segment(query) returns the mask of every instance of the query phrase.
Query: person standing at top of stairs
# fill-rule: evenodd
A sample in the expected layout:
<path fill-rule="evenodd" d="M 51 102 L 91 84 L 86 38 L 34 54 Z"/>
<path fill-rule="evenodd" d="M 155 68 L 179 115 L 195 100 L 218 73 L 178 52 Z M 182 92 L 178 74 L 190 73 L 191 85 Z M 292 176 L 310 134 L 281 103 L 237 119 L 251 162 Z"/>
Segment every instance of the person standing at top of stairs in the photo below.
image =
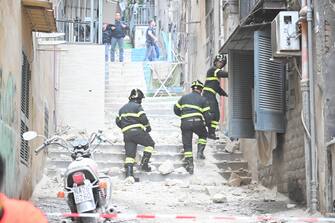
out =
<path fill-rule="evenodd" d="M 111 46 L 112 33 L 111 26 L 110 24 L 105 24 L 107 23 L 103 24 L 103 43 L 105 46 L 105 62 L 108 62 L 110 54 L 111 54 L 110 48 Z"/>
<path fill-rule="evenodd" d="M 112 30 L 111 35 L 112 36 L 111 43 L 111 62 L 114 62 L 115 60 L 115 52 L 116 44 L 118 44 L 119 50 L 119 62 L 123 62 L 124 58 L 124 43 L 125 31 L 128 27 L 125 23 L 121 21 L 121 15 L 118 11 L 115 15 L 115 24 L 112 24 L 111 29 Z"/>

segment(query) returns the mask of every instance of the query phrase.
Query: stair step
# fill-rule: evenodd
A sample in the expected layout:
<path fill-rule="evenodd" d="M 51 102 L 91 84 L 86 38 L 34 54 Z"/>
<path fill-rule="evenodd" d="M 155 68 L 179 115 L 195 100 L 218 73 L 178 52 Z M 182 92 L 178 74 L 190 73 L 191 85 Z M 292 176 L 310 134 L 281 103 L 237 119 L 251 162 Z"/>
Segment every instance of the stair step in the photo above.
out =
<path fill-rule="evenodd" d="M 214 155 L 213 155 L 215 159 L 220 160 L 224 160 L 235 161 L 243 159 L 243 154 L 241 153 L 235 153 L 219 152 L 214 152 Z"/>
<path fill-rule="evenodd" d="M 162 154 L 166 154 L 166 153 L 170 154 L 171 153 L 178 154 L 183 151 L 183 146 L 180 144 L 176 145 L 162 144 L 158 144 L 156 145 L 155 146 L 155 150 L 160 153 Z M 124 144 L 116 144 L 110 145 L 106 144 L 104 145 L 100 145 L 98 148 L 99 151 L 103 151 L 105 153 L 117 153 L 121 151 L 124 151 Z M 65 152 L 63 149 L 53 148 L 49 148 L 49 152 L 59 152 L 57 151 Z M 139 145 L 138 147 L 138 151 L 143 151 L 143 146 Z"/>
<path fill-rule="evenodd" d="M 235 171 L 229 170 L 223 170 L 219 171 L 219 174 L 224 178 L 227 180 L 228 180 L 233 172 L 237 174 L 241 177 L 249 177 L 250 175 L 250 173 L 249 172 L 236 170 Z"/>
<path fill-rule="evenodd" d="M 98 168 L 101 169 L 105 169 L 117 167 L 119 168 L 123 168 L 124 166 L 124 162 L 125 161 L 121 160 L 118 162 L 111 162 L 103 161 L 105 162 L 99 161 L 97 161 Z M 72 160 L 53 160 L 49 159 L 48 162 L 47 166 L 52 167 L 52 166 L 56 166 L 58 168 L 64 168 L 68 167 L 71 161 Z M 163 163 L 161 162 L 151 162 L 150 165 L 155 166 L 158 170 L 158 167 Z M 174 167 L 177 168 L 181 167 L 182 166 L 182 162 L 181 161 L 179 162 L 174 162 Z M 171 161 L 173 161 L 172 159 Z"/>
<path fill-rule="evenodd" d="M 226 170 L 235 170 L 244 169 L 248 169 L 248 163 L 245 161 L 222 161 L 224 162 L 219 162 L 215 163 L 219 169 Z"/>
<path fill-rule="evenodd" d="M 125 155 L 124 150 L 120 151 L 108 151 L 96 152 L 94 155 L 94 159 L 99 162 L 100 161 L 119 162 L 124 160 L 125 159 Z M 183 159 L 183 154 L 181 153 L 175 153 L 159 152 L 155 152 L 157 153 L 153 153 L 151 160 L 151 161 L 156 162 L 163 162 L 166 160 L 172 160 L 174 159 L 179 160 Z M 49 152 L 49 157 L 53 160 L 59 160 L 61 159 L 70 160 L 70 157 L 71 153 L 67 152 L 58 151 L 56 152 Z"/>
<path fill-rule="evenodd" d="M 135 168 L 134 173 L 135 176 L 140 178 L 140 181 L 146 181 L 159 182 L 164 181 L 167 179 L 173 179 L 186 180 L 190 177 L 192 176 L 187 173 L 175 173 L 175 172 L 165 175 L 163 175 L 159 173 L 156 171 L 148 173 L 137 170 L 137 168 Z M 113 177 L 117 177 L 121 179 L 125 178 L 124 171 L 121 171 L 117 173 L 110 173 L 109 176 Z M 51 177 L 53 177 L 57 175 L 58 171 L 53 169 L 49 169 L 48 171 L 48 175 Z"/>

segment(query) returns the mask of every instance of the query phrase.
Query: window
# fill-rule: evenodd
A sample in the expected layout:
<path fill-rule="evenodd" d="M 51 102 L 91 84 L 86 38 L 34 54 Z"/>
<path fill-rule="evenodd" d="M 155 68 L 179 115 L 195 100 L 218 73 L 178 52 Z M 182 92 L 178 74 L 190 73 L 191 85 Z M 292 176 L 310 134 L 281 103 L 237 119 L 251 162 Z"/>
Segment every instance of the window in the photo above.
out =
<path fill-rule="evenodd" d="M 214 13 L 213 4 L 213 0 L 206 0 L 206 43 L 207 55 L 206 55 L 210 63 L 212 63 L 213 54 L 214 44 Z"/>
<path fill-rule="evenodd" d="M 30 75 L 30 64 L 29 64 L 27 56 L 23 53 L 23 60 L 21 78 L 21 139 L 20 158 L 21 162 L 26 165 L 29 165 L 30 152 L 28 144 L 28 142 L 23 139 L 22 134 L 27 131 L 28 131 L 29 113 L 29 97 Z"/>

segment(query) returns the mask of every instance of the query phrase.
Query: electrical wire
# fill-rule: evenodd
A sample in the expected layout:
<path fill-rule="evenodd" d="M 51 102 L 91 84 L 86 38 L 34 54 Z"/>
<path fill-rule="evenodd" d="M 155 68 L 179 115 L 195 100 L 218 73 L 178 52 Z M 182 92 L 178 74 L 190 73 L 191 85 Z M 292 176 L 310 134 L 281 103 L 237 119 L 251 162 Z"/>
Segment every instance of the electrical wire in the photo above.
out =
<path fill-rule="evenodd" d="M 311 140 L 311 135 L 308 129 L 304 120 L 303 110 L 302 112 L 301 110 L 301 120 L 305 131 L 307 136 L 308 136 L 309 140 Z"/>

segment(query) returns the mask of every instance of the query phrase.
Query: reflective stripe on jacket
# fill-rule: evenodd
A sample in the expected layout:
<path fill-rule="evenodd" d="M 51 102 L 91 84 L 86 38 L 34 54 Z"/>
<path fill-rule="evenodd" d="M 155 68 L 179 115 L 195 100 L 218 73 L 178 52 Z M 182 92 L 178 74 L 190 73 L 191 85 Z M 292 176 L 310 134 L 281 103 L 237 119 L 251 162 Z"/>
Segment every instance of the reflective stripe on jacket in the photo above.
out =
<path fill-rule="evenodd" d="M 207 123 L 209 123 L 211 118 L 210 111 L 210 107 L 207 100 L 197 92 L 193 92 L 186 95 L 185 95 L 175 104 L 174 109 L 174 113 L 182 119 L 197 117 L 201 119 Z"/>
<path fill-rule="evenodd" d="M 149 122 L 145 113 L 141 105 L 133 101 L 128 101 L 130 102 L 126 104 L 119 110 L 119 114 L 116 118 L 116 123 L 119 128 L 121 128 L 122 132 L 125 132 L 131 129 L 136 128 L 142 129 L 144 130 L 148 127 L 150 126 Z"/>

